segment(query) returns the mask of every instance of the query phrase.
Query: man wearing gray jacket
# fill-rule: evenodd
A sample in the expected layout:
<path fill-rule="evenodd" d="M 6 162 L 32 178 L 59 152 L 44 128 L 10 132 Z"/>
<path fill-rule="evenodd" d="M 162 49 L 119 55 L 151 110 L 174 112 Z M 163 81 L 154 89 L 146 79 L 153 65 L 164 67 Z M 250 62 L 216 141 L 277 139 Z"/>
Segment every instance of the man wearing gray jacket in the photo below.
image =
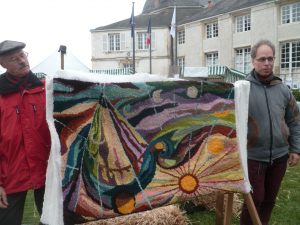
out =
<path fill-rule="evenodd" d="M 273 75 L 273 67 L 275 56 L 275 47 L 269 40 L 261 40 L 251 48 L 251 54 L 252 63 L 254 68 L 246 78 L 251 84 L 249 100 L 248 135 L 248 144 L 247 148 L 248 160 L 248 168 L 249 180 L 253 190 L 252 197 L 261 221 L 263 225 L 268 225 L 282 179 L 286 171 L 287 165 L 294 166 L 298 164 L 300 151 L 300 115 L 296 100 L 286 85 L 282 83 L 281 79 Z M 240 225 L 253 225 L 246 205 L 244 203 L 240 221 Z"/>

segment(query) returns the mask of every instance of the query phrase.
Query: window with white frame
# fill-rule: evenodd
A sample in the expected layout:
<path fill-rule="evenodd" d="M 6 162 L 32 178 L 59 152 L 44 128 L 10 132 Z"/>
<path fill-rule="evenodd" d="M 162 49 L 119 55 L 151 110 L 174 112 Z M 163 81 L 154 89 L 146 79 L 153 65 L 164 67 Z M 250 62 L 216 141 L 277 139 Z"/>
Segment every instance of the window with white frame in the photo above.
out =
<path fill-rule="evenodd" d="M 218 23 L 216 22 L 208 24 L 206 26 L 206 37 L 209 38 L 218 37 Z"/>
<path fill-rule="evenodd" d="M 236 19 L 236 32 L 241 32 L 250 31 L 251 29 L 251 18 L 250 14 L 248 14 L 246 15 L 237 16 Z"/>
<path fill-rule="evenodd" d="M 282 24 L 292 23 L 296 22 L 300 22 L 300 2 L 295 3 L 282 6 L 281 10 L 281 14 Z"/>
<path fill-rule="evenodd" d="M 241 48 L 235 49 L 235 69 L 244 73 L 249 73 L 251 70 L 251 60 L 250 51 L 250 47 L 245 47 L 247 48 Z"/>
<path fill-rule="evenodd" d="M 120 34 L 118 33 L 110 33 L 112 34 L 108 34 L 109 46 L 109 51 L 120 51 Z"/>
<path fill-rule="evenodd" d="M 219 65 L 218 56 L 218 52 L 211 52 L 213 53 L 208 53 L 204 54 L 206 55 L 206 66 L 209 67 L 211 66 L 215 66 Z"/>
<path fill-rule="evenodd" d="M 180 75 L 184 74 L 185 60 L 185 58 L 183 57 L 178 57 L 177 60 L 177 64 L 179 71 L 178 71 Z"/>
<path fill-rule="evenodd" d="M 178 31 L 177 34 L 178 44 L 180 45 L 185 43 L 185 30 L 180 30 L 182 31 Z"/>
<path fill-rule="evenodd" d="M 148 34 L 147 32 L 138 32 L 137 35 L 137 49 L 140 50 L 144 50 L 149 49 L 149 45 L 147 45 L 147 40 L 146 42 Z"/>
<path fill-rule="evenodd" d="M 281 63 L 281 67 L 282 69 L 293 68 L 300 68 L 300 40 L 296 40 L 298 41 L 286 42 L 281 44 L 281 60 L 280 58 Z"/>
<path fill-rule="evenodd" d="M 182 70 L 184 68 L 185 64 L 185 58 L 183 57 L 178 57 L 177 59 L 177 63 L 178 67 Z"/>

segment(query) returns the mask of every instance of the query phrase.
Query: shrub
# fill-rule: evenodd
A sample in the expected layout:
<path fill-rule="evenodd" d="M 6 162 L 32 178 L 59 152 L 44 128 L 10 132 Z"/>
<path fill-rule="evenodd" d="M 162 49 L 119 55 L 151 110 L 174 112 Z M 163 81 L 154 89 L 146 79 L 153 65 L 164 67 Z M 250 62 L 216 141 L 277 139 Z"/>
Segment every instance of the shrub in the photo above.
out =
<path fill-rule="evenodd" d="M 292 89 L 292 92 L 297 101 L 300 101 L 300 93 L 299 89 Z"/>

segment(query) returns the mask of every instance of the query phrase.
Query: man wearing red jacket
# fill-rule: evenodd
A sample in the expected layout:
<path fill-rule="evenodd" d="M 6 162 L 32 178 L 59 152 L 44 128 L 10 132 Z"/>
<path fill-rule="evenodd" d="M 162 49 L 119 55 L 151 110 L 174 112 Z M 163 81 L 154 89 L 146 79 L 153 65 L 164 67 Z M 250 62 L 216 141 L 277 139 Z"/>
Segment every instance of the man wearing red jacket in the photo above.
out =
<path fill-rule="evenodd" d="M 25 44 L 21 42 L 7 40 L 0 43 L 0 65 L 7 71 L 0 76 L 0 225 L 20 225 L 22 220 L 26 195 L 28 190 L 33 189 L 37 210 L 41 214 L 42 210 L 44 191 L 47 163 L 51 146 L 50 135 L 46 120 L 45 103 L 45 84 L 40 80 L 31 72 L 26 52 L 23 51 Z"/>

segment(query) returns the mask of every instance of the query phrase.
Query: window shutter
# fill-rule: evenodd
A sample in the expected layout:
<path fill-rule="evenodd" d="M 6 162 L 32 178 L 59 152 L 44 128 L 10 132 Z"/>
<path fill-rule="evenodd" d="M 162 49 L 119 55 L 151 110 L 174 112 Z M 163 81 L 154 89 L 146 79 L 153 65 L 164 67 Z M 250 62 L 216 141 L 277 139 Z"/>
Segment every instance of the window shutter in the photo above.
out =
<path fill-rule="evenodd" d="M 125 33 L 121 33 L 120 39 L 121 37 L 121 43 L 120 50 L 123 51 L 125 50 L 125 46 L 126 42 Z"/>
<path fill-rule="evenodd" d="M 151 48 L 154 49 L 156 48 L 156 46 L 155 33 L 153 32 L 151 32 Z"/>
<path fill-rule="evenodd" d="M 107 52 L 108 50 L 108 36 L 109 35 L 105 34 L 103 36 L 103 52 Z"/>
<path fill-rule="evenodd" d="M 130 33 L 126 33 L 125 36 L 125 50 L 127 51 L 132 49 L 131 38 Z"/>

